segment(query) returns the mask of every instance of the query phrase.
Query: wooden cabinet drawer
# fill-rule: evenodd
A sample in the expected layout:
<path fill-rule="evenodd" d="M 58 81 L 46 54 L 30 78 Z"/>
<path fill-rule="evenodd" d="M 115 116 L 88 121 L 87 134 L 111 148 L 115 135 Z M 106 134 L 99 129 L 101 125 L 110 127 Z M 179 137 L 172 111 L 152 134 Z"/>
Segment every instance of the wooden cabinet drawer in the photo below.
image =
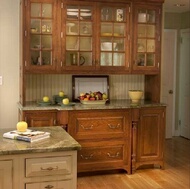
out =
<path fill-rule="evenodd" d="M 34 183 L 30 183 L 26 184 L 26 189 L 74 189 L 72 188 L 72 184 L 71 180 L 66 180 L 64 181 L 58 181 L 50 182 Z"/>
<path fill-rule="evenodd" d="M 39 176 L 56 175 L 66 175 L 71 174 L 72 162 L 72 157 L 70 156 L 63 156 L 65 157 L 60 157 L 42 158 L 38 158 L 26 159 L 26 177 L 35 177 Z"/>
<path fill-rule="evenodd" d="M 129 114 L 131 113 L 128 111 L 116 111 L 118 110 L 110 111 L 94 111 L 93 109 L 93 112 L 83 112 L 71 113 L 70 118 L 70 122 L 73 127 L 69 129 L 69 133 L 76 139 L 80 139 L 105 138 L 112 138 L 127 137 L 129 136 L 128 129 L 130 125 L 130 119 L 131 121 Z"/>

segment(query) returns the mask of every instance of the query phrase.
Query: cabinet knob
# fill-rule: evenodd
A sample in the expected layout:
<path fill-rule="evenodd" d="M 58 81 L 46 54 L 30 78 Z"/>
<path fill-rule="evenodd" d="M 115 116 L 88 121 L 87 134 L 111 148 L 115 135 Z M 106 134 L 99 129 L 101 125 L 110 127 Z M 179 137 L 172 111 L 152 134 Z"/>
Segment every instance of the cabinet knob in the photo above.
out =
<path fill-rule="evenodd" d="M 85 156 L 81 155 L 81 158 L 87 160 L 88 160 L 92 158 L 94 154 L 89 154 L 91 155 Z"/>
<path fill-rule="evenodd" d="M 109 154 L 111 153 L 107 153 L 108 157 L 113 158 L 114 158 L 118 157 L 120 153 L 118 152 L 114 155 Z"/>
<path fill-rule="evenodd" d="M 93 125 L 87 126 L 79 125 L 85 130 L 89 130 L 93 129 Z"/>
<path fill-rule="evenodd" d="M 111 129 L 116 129 L 120 127 L 120 124 L 114 125 L 108 124 L 108 127 Z"/>
<path fill-rule="evenodd" d="M 169 90 L 169 94 L 173 94 L 173 90 Z"/>

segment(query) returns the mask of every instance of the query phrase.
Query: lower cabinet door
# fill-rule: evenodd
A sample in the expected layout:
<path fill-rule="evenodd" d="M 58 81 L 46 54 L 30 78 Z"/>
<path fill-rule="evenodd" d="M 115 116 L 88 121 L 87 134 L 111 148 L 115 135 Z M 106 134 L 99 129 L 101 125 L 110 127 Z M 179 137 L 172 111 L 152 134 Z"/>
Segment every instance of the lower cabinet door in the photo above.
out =
<path fill-rule="evenodd" d="M 11 160 L 2 160 L 4 161 L 0 161 L 0 189 L 13 189 L 13 180 L 12 175 L 13 175 L 12 171 L 13 167 L 13 164 Z"/>
<path fill-rule="evenodd" d="M 26 189 L 73 189 L 73 185 L 71 180 L 66 180 L 62 181 L 56 181 L 50 182 L 34 183 L 30 183 L 26 184 Z"/>

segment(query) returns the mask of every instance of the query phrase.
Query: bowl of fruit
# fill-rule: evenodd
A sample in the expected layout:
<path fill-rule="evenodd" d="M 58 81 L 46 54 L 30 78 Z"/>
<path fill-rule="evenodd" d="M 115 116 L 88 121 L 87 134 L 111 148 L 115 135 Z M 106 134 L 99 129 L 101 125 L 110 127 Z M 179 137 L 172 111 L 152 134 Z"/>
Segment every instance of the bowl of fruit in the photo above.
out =
<path fill-rule="evenodd" d="M 103 93 L 99 91 L 95 92 L 83 93 L 80 93 L 79 99 L 82 104 L 104 104 L 108 101 L 108 97 L 106 93 Z"/>

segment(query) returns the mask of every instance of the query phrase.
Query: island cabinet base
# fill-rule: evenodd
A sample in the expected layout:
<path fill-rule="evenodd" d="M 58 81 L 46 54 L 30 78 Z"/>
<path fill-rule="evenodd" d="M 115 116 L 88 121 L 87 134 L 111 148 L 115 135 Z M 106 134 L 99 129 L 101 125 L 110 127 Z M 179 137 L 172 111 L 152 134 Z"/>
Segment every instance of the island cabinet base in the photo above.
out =
<path fill-rule="evenodd" d="M 0 185 L 4 187 L 1 189 L 45 189 L 43 188 L 50 189 L 77 189 L 77 151 L 67 151 L 63 152 L 39 153 L 8 155 L 0 155 L 0 172 L 3 172 L 3 179 L 4 180 L 0 179 L 1 182 Z M 21 149 L 23 144 L 22 142 L 20 147 Z"/>
<path fill-rule="evenodd" d="M 83 110 L 79 111 L 70 111 L 69 114 L 68 132 L 73 138 L 79 142 L 82 148 L 78 152 L 78 160 L 77 164 L 78 168 L 78 172 L 84 172 L 100 170 L 125 169 L 130 175 L 131 173 L 131 147 L 130 143 L 131 137 L 131 109 L 119 110 L 115 109 L 115 110 L 94 110 L 88 111 Z"/>

